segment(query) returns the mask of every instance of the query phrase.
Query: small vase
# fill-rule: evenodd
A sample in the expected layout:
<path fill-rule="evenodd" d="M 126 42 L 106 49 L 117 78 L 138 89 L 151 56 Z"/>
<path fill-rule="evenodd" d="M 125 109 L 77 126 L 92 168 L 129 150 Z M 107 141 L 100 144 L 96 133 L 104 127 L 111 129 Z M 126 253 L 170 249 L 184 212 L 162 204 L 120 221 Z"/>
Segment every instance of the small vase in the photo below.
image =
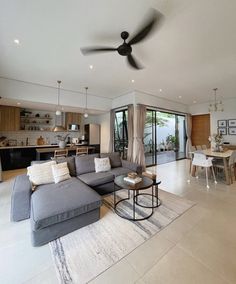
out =
<path fill-rule="evenodd" d="M 59 144 L 59 148 L 65 148 L 66 146 L 66 142 L 64 141 L 59 141 L 58 146 Z"/>

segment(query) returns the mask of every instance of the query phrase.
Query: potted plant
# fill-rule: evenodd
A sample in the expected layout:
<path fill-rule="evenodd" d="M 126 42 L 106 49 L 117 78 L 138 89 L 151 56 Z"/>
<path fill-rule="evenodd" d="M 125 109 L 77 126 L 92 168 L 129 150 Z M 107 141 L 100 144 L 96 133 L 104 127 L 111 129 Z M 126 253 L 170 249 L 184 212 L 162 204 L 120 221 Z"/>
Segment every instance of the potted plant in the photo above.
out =
<path fill-rule="evenodd" d="M 69 134 L 64 135 L 66 136 L 60 135 L 58 135 L 54 136 L 58 139 L 59 143 L 58 141 L 59 148 L 65 148 L 66 146 L 66 142 L 67 144 L 66 140 L 69 135 Z"/>

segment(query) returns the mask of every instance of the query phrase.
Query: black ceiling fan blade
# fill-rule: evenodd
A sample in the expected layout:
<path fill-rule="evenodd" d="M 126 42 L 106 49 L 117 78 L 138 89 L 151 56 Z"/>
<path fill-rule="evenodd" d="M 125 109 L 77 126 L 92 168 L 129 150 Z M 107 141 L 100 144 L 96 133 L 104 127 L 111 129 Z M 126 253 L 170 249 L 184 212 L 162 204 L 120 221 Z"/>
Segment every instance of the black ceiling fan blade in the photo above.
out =
<path fill-rule="evenodd" d="M 81 51 L 83 55 L 88 55 L 94 53 L 102 52 L 106 52 L 117 51 L 117 48 L 107 47 L 84 47 L 86 48 L 81 48 Z"/>
<path fill-rule="evenodd" d="M 139 64 L 137 62 L 131 54 L 127 56 L 127 58 L 129 65 L 135 69 L 138 69 L 139 70 L 144 68 Z"/>
<path fill-rule="evenodd" d="M 158 11 L 154 9 L 151 10 L 148 20 L 143 24 L 143 25 L 140 29 L 131 39 L 128 43 L 128 44 L 133 45 L 138 43 L 146 38 L 154 28 L 155 26 L 160 25 L 164 18 L 163 14 L 162 14 Z"/>

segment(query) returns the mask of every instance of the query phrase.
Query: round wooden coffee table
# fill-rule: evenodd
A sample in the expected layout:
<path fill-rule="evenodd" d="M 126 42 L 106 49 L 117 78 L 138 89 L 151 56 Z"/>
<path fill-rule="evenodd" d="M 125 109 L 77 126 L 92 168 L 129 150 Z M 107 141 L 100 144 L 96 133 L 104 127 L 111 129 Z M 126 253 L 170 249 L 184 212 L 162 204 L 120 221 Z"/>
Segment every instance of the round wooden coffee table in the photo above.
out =
<path fill-rule="evenodd" d="M 138 183 L 134 184 L 129 183 L 124 180 L 124 178 L 128 175 L 123 175 L 116 177 L 113 183 L 121 188 L 122 188 L 127 190 L 128 194 L 127 198 L 120 199 L 119 201 L 116 201 L 116 191 L 114 188 L 114 209 L 116 213 L 116 214 L 125 219 L 133 221 L 140 221 L 145 220 L 149 218 L 153 215 L 154 211 L 154 204 L 151 205 L 153 205 L 150 209 L 151 213 L 141 218 L 136 217 L 136 207 L 137 207 L 141 206 L 137 204 L 136 201 L 138 195 L 140 190 L 144 190 L 150 188 L 153 184 L 153 180 L 149 178 L 144 176 L 140 176 L 142 179 L 142 181 Z M 118 204 L 120 204 L 126 201 L 131 199 L 130 192 L 132 192 L 132 215 L 134 216 L 130 217 L 126 216 L 119 211 L 118 208 Z M 152 201 L 153 203 L 153 198 Z"/>

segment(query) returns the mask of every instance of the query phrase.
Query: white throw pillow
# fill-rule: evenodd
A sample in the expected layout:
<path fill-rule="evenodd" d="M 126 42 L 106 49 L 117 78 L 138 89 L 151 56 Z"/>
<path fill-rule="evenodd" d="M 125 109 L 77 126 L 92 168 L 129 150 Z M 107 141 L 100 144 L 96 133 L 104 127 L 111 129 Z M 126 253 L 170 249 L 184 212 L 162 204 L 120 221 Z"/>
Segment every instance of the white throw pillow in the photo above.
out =
<path fill-rule="evenodd" d="M 55 184 L 56 183 L 58 183 L 65 180 L 69 179 L 71 177 L 69 173 L 69 168 L 68 170 L 67 162 L 63 162 L 65 163 L 61 163 L 50 166 L 52 167 L 52 170 Z"/>
<path fill-rule="evenodd" d="M 101 172 L 105 172 L 111 170 L 110 160 L 109 157 L 105 157 L 107 158 L 94 158 L 95 165 L 95 169 L 96 173 Z"/>
<path fill-rule="evenodd" d="M 39 185 L 51 183 L 54 183 L 54 180 L 52 170 L 52 165 L 55 165 L 56 163 L 55 161 L 51 161 L 49 162 L 48 162 L 40 164 L 35 164 L 27 168 L 27 175 L 29 176 L 29 180 L 31 181 L 33 185 Z"/>

